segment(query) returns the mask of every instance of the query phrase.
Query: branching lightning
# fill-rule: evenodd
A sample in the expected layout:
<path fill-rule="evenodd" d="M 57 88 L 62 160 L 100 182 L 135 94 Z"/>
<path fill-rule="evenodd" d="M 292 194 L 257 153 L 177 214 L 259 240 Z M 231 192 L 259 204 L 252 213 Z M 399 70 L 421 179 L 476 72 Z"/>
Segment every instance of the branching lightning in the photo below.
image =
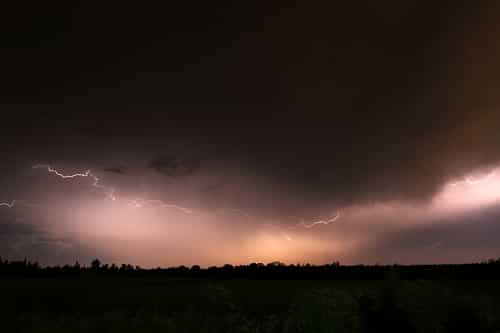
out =
<path fill-rule="evenodd" d="M 332 223 L 336 221 L 341 217 L 340 212 L 337 212 L 335 216 L 327 220 L 320 220 L 309 223 L 302 222 L 299 224 L 306 228 L 312 228 L 318 225 L 327 225 Z"/>
<path fill-rule="evenodd" d="M 54 168 L 48 164 L 37 164 L 31 167 L 34 169 L 44 169 L 49 173 L 53 174 L 62 179 L 67 180 L 78 178 L 88 178 L 92 180 L 91 186 L 106 192 L 106 197 L 114 201 L 118 200 L 115 189 L 112 187 L 106 186 L 101 183 L 101 179 L 97 176 L 89 169 L 83 172 L 82 171 L 68 174 Z M 193 210 L 191 209 L 157 199 L 151 199 L 137 198 L 132 200 L 128 199 L 119 200 L 135 208 L 141 208 L 146 206 L 173 209 L 178 210 L 186 214 L 193 214 Z M 319 220 L 308 223 L 300 219 L 300 221 L 297 225 L 305 228 L 310 229 L 320 225 L 328 225 L 338 220 L 341 216 L 339 210 L 334 217 L 324 220 Z M 475 184 L 483 181 L 493 176 L 493 173 L 484 178 L 479 180 L 468 177 L 462 181 L 471 184 Z M 13 200 L 10 202 L 0 202 L 0 207 L 12 208 L 20 201 Z M 230 211 L 250 219 L 251 217 L 248 213 L 238 209 L 231 209 Z M 287 234 L 283 233 L 284 238 L 290 241 L 291 237 Z"/>
<path fill-rule="evenodd" d="M 80 172 L 72 174 L 65 174 L 53 168 L 47 164 L 37 164 L 32 167 L 33 169 L 37 169 L 41 168 L 45 169 L 50 173 L 52 173 L 63 179 L 71 179 L 80 177 L 84 177 L 91 178 L 93 181 L 92 186 L 96 188 L 106 190 L 108 198 L 114 201 L 117 199 L 115 195 L 115 190 L 112 188 L 107 188 L 101 184 L 100 185 L 100 180 L 97 176 L 92 173 L 90 169 L 84 172 Z"/>
<path fill-rule="evenodd" d="M 115 189 L 111 187 L 106 187 L 100 183 L 100 178 L 93 174 L 90 169 L 84 172 L 79 172 L 71 174 L 65 174 L 47 164 L 38 164 L 32 167 L 35 169 L 40 169 L 38 168 L 46 169 L 50 173 L 54 174 L 63 179 L 71 179 L 80 177 L 84 177 L 91 178 L 93 181 L 92 186 L 99 189 L 106 190 L 108 198 L 114 201 L 118 200 Z M 191 214 L 194 212 L 190 209 L 175 204 L 167 203 L 157 199 L 146 199 L 138 198 L 133 200 L 127 200 L 128 204 L 134 206 L 132 207 L 140 208 L 146 205 L 153 206 L 158 206 L 164 208 L 170 208 L 179 210 L 187 214 Z"/>

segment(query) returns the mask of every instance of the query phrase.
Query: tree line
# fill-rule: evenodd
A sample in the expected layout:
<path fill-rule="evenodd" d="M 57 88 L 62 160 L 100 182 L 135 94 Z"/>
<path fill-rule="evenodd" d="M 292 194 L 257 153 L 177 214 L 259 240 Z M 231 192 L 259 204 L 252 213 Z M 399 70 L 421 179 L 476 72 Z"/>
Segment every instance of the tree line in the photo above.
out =
<path fill-rule="evenodd" d="M 411 280 L 420 279 L 496 279 L 500 278 L 500 259 L 492 259 L 478 263 L 460 264 L 425 265 L 341 265 L 338 261 L 323 265 L 301 264 L 285 264 L 280 262 L 262 263 L 252 263 L 245 265 L 232 265 L 214 266 L 203 268 L 198 265 L 188 267 L 184 265 L 164 268 L 159 267 L 146 269 L 141 267 L 128 264 L 102 264 L 100 260 L 95 259 L 88 265 L 81 265 L 78 261 L 71 265 L 55 266 L 42 266 L 37 262 L 32 262 L 26 259 L 21 261 L 15 261 L 3 260 L 0 256 L 0 276 L 131 276 L 157 276 L 177 278 L 228 278 L 271 279 L 321 279 L 344 280 L 370 280 L 385 279 L 389 276 L 397 276 L 398 278 Z"/>

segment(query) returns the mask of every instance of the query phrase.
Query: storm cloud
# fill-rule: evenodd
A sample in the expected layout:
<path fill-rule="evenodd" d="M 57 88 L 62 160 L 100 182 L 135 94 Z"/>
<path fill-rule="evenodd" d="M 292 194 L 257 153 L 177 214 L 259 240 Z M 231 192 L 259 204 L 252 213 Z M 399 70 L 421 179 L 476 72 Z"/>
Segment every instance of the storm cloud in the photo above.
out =
<path fill-rule="evenodd" d="M 1 166 L 2 200 L 29 197 L 52 205 L 50 215 L 74 232 L 70 216 L 59 212 L 69 202 L 80 208 L 113 190 L 123 210 L 147 201 L 154 212 L 162 206 L 168 211 L 151 215 L 153 226 L 175 218 L 189 226 L 206 221 L 209 231 L 230 229 L 239 237 L 252 234 L 253 244 L 275 244 L 264 235 L 254 236 L 262 225 L 271 225 L 291 239 L 300 221 L 328 220 L 339 211 L 390 203 L 399 206 L 418 207 L 434 213 L 434 200 L 448 190 L 453 200 L 466 207 L 467 192 L 489 201 L 492 189 L 488 187 L 449 189 L 448 185 L 472 174 L 486 174 L 500 164 L 500 99 L 497 90 L 500 73 L 500 5 L 495 1 L 445 3 L 385 0 L 348 2 L 334 1 L 315 6 L 303 1 L 284 3 L 236 3 L 217 7 L 211 3 L 193 6 L 180 3 L 151 6 L 141 3 L 119 6 L 82 4 L 77 7 L 40 5 L 30 8 L 12 3 L 2 24 L 2 39 L 0 92 L 2 96 L 1 149 L 5 161 Z M 408 232 L 418 238 L 426 232 L 396 229 L 365 242 L 364 232 L 380 222 L 366 216 L 351 244 L 391 247 L 384 239 L 393 237 L 394 253 L 404 246 L 398 239 Z M 49 162 L 67 172 L 93 170 L 105 188 L 96 188 L 86 178 L 71 182 L 28 171 L 36 161 Z M 329 242 L 311 230 L 309 236 L 297 235 L 313 259 L 324 258 L 311 243 Z M 100 219 L 102 210 L 112 219 L 127 215 L 109 208 L 107 201 L 92 206 L 95 212 L 78 211 L 80 215 Z M 180 216 L 168 210 L 176 205 L 197 213 L 199 218 Z M 442 223 L 429 214 L 418 223 Z M 412 222 L 414 217 L 401 219 L 402 226 Z M 343 224 L 320 228 L 341 229 Z M 381 258 L 396 258 L 382 251 Z M 351 221 L 348 214 L 338 221 Z M 334 242 L 339 236 L 327 233 Z"/>
<path fill-rule="evenodd" d="M 170 155 L 164 155 L 153 158 L 148 165 L 152 170 L 153 169 L 167 176 L 175 178 L 188 176 L 195 172 L 200 166 L 200 161 L 196 159 Z"/>

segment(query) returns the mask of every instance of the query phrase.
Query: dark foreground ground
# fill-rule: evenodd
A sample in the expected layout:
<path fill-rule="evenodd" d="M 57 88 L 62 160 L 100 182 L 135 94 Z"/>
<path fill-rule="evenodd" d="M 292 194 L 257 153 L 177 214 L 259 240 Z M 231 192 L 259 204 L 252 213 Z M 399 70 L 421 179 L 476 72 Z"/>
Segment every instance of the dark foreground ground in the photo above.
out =
<path fill-rule="evenodd" d="M 407 278 L 397 270 L 387 270 L 384 278 L 354 279 L 308 278 L 256 277 L 213 276 L 209 275 L 177 277 L 166 274 L 105 273 L 89 270 L 82 273 L 20 274 L 16 273 L 0 274 L 0 332 L 244 332 L 500 332 L 500 285 L 495 275 L 478 279 L 458 277 Z"/>

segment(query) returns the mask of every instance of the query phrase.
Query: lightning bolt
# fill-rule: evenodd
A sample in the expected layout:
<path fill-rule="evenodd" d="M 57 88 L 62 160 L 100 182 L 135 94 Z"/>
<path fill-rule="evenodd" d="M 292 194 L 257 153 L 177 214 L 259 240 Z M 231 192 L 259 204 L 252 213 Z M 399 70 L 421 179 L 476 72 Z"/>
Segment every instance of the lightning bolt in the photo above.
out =
<path fill-rule="evenodd" d="M 16 202 L 16 200 L 12 200 L 11 202 L 0 202 L 0 207 L 14 208 L 13 207 L 15 206 Z"/>
<path fill-rule="evenodd" d="M 299 224 L 306 228 L 312 228 L 318 225 L 327 225 L 332 223 L 336 221 L 340 218 L 340 212 L 337 212 L 335 216 L 327 220 L 320 220 L 309 223 L 302 222 Z"/>
<path fill-rule="evenodd" d="M 38 208 L 42 206 L 44 206 L 43 205 L 39 203 L 34 203 L 26 200 L 20 199 L 16 199 L 18 200 L 13 200 L 10 202 L 0 202 L 0 207 L 13 208 L 17 206 L 24 206 L 30 208 Z"/>
<path fill-rule="evenodd" d="M 46 168 L 49 173 L 53 173 L 58 176 L 64 179 L 74 178 L 81 177 L 87 177 L 91 176 L 91 172 L 92 171 L 88 170 L 84 173 L 77 173 L 66 175 L 51 167 L 50 165 L 46 164 L 37 164 L 32 167 L 33 169 Z"/>
<path fill-rule="evenodd" d="M 100 179 L 92 173 L 90 169 L 84 172 L 79 172 L 72 174 L 65 174 L 53 168 L 48 164 L 38 164 L 31 167 L 34 169 L 41 169 L 39 168 L 45 169 L 50 173 L 54 174 L 59 177 L 63 179 L 71 179 L 80 177 L 84 177 L 89 178 L 93 180 L 92 186 L 96 188 L 106 190 L 107 192 L 107 197 L 114 201 L 117 199 L 115 195 L 115 191 L 112 187 L 107 188 L 100 183 Z"/>
<path fill-rule="evenodd" d="M 79 172 L 71 174 L 65 174 L 54 168 L 48 164 L 38 164 L 31 167 L 34 169 L 40 169 L 38 168 L 46 169 L 50 173 L 54 174 L 59 177 L 63 179 L 71 179 L 81 177 L 91 178 L 93 181 L 92 186 L 96 188 L 106 190 L 108 198 L 114 201 L 118 199 L 114 188 L 105 186 L 100 183 L 100 178 L 93 174 L 90 169 L 84 172 Z M 134 207 L 140 208 L 146 205 L 154 206 L 158 206 L 164 208 L 170 208 L 179 210 L 187 214 L 192 214 L 193 212 L 191 209 L 177 205 L 169 203 L 167 203 L 157 199 L 146 199 L 138 198 L 133 200 L 129 200 L 128 203 Z"/>
<path fill-rule="evenodd" d="M 63 179 L 85 178 L 89 178 L 93 180 L 92 185 L 93 187 L 107 191 L 107 197 L 115 202 L 117 199 L 115 188 L 102 186 L 100 178 L 93 174 L 91 170 L 89 169 L 84 172 L 78 172 L 70 174 L 66 174 L 54 168 L 48 164 L 37 164 L 32 167 L 34 169 L 44 169 L 48 172 L 53 174 Z M 155 199 L 149 199 L 137 198 L 132 200 L 127 201 L 130 206 L 137 208 L 142 208 L 146 205 L 179 210 L 186 214 L 192 214 L 194 210 L 174 204 Z M 327 225 L 337 221 L 340 217 L 340 211 L 335 216 L 327 220 L 320 220 L 309 223 L 302 221 L 298 224 L 303 227 L 309 229 L 319 225 Z M 239 209 L 230 209 L 234 213 L 240 214 L 248 218 L 252 218 L 249 214 Z M 14 207 L 16 201 L 9 202 L 0 202 L 0 207 L 4 206 L 10 208 Z M 466 178 L 465 183 L 474 184 L 484 180 L 485 179 L 475 180 L 471 178 Z M 288 240 L 292 240 L 288 235 L 284 237 Z M 492 174 L 487 177 L 488 178 L 492 177 Z"/>
<path fill-rule="evenodd" d="M 130 205 L 136 208 L 141 208 L 146 205 L 154 206 L 158 206 L 162 208 L 170 208 L 179 210 L 187 214 L 192 214 L 193 212 L 192 210 L 181 206 L 169 203 L 167 203 L 157 199 L 146 199 L 136 198 L 138 199 L 129 200 L 129 205 Z"/>
<path fill-rule="evenodd" d="M 160 207 L 165 208 L 171 208 L 179 210 L 187 214 L 192 214 L 193 212 L 193 211 L 187 208 L 173 204 L 163 202 L 163 201 L 156 199 L 154 200 L 147 200 L 145 201 L 151 204 L 158 204 Z"/>

